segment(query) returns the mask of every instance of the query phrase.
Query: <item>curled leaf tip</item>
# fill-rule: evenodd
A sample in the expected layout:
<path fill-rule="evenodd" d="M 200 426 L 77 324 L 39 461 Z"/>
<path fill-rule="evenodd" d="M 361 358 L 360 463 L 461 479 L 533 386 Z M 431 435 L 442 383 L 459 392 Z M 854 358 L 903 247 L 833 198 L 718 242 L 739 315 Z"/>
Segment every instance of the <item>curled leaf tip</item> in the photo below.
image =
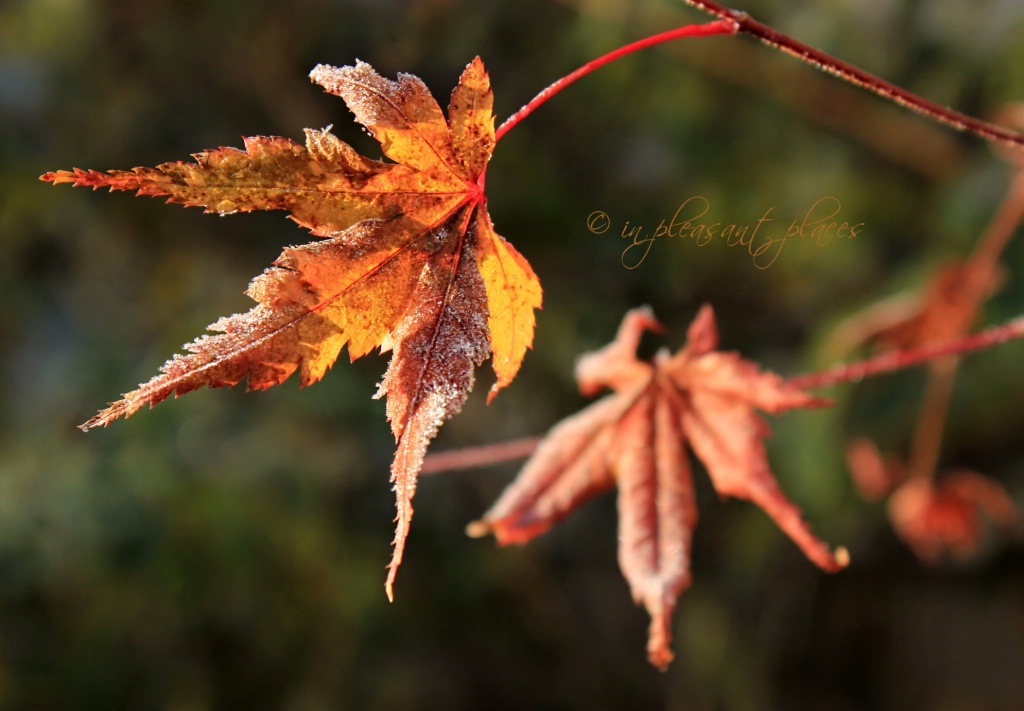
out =
<path fill-rule="evenodd" d="M 385 584 L 385 592 L 390 604 L 394 602 L 394 585 L 398 569 L 398 564 L 393 560 L 387 567 L 388 572 Z"/>

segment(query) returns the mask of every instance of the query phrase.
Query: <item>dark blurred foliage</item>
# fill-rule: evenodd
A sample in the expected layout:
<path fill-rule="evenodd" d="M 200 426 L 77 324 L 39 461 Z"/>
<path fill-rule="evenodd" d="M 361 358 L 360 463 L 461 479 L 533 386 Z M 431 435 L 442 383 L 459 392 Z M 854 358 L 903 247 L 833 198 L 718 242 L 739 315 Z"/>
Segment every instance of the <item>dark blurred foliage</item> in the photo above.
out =
<path fill-rule="evenodd" d="M 74 428 L 100 406 L 154 373 L 161 362 L 218 317 L 248 308 L 243 288 L 281 249 L 308 238 L 276 212 L 219 219 L 151 200 L 43 185 L 36 176 L 57 168 L 151 165 L 262 133 L 301 138 L 301 128 L 328 126 L 372 156 L 378 148 L 353 125 L 343 103 L 307 82 L 314 64 L 368 61 L 384 74 L 415 72 L 444 100 L 465 63 L 480 53 L 491 73 L 500 120 L 553 80 L 606 50 L 702 16 L 670 0 L 541 2 L 262 0 L 0 0 L 0 654 L 0 709 L 676 709 L 691 710 L 1018 709 L 1024 707 L 1024 556 L 1020 542 L 992 542 L 973 563 L 925 569 L 896 541 L 880 507 L 857 500 L 841 459 L 847 437 L 865 433 L 890 451 L 905 452 L 924 377 L 918 370 L 835 389 L 836 408 L 773 418 L 772 461 L 781 482 L 823 538 L 850 547 L 853 566 L 835 577 L 821 574 L 753 506 L 718 503 L 702 479 L 693 586 L 680 601 L 674 666 L 661 675 L 644 661 L 645 613 L 633 605 L 615 563 L 615 503 L 604 497 L 527 548 L 506 550 L 462 535 L 512 475 L 513 465 L 425 478 L 394 605 L 382 593 L 394 509 L 387 474 L 393 447 L 380 401 L 370 399 L 386 361 L 376 356 L 340 364 L 315 388 L 202 391 L 87 436 Z M 832 356 L 821 345 L 838 320 L 871 301 L 922 282 L 936 263 L 967 253 L 1007 186 L 1008 170 L 981 142 L 921 120 L 742 37 L 688 40 L 626 58 L 571 87 L 502 139 L 488 172 L 489 207 L 499 230 L 531 260 L 546 289 L 535 342 L 518 381 L 488 408 L 483 403 L 488 377 L 435 446 L 460 447 L 537 434 L 583 404 L 570 377 L 575 356 L 610 339 L 625 309 L 649 302 L 668 327 L 668 338 L 644 344 L 678 346 L 698 305 L 714 304 L 725 345 L 784 374 L 824 366 Z M 883 2 L 752 0 L 739 4 L 759 19 L 938 101 L 984 117 L 1024 92 L 1024 9 L 1010 0 L 887 0 Z M 968 358 L 962 368 L 941 462 L 991 474 L 1023 501 L 1024 345 L 1014 343 Z M 781 227 L 828 194 L 864 229 L 855 240 L 790 240 L 771 268 L 757 269 L 742 247 L 660 239 L 640 268 L 622 267 L 623 222 L 652 229 L 692 195 L 708 198 L 715 221 L 753 223 L 771 207 Z M 984 310 L 987 323 L 1024 313 L 1024 247 L 1019 239 L 1007 252 L 1008 283 Z M 596 209 L 613 219 L 607 234 L 591 234 L 585 220 Z"/>

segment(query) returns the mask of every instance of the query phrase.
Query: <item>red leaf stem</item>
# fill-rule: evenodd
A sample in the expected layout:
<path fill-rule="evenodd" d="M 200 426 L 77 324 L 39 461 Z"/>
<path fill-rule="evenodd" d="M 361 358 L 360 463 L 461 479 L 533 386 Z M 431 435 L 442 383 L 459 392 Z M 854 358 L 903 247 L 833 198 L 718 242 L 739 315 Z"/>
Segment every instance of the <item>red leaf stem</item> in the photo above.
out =
<path fill-rule="evenodd" d="M 487 466 L 526 458 L 534 452 L 542 438 L 538 437 L 530 437 L 500 443 L 431 453 L 426 456 L 420 473 L 425 474 Z"/>
<path fill-rule="evenodd" d="M 735 34 L 737 30 L 737 23 L 730 18 L 698 25 L 688 25 L 651 36 L 626 45 L 593 60 L 551 84 L 509 118 L 495 131 L 494 140 L 499 141 L 502 136 L 546 101 L 577 80 L 599 68 L 623 56 L 649 47 L 654 45 L 681 38 L 730 34 Z"/>

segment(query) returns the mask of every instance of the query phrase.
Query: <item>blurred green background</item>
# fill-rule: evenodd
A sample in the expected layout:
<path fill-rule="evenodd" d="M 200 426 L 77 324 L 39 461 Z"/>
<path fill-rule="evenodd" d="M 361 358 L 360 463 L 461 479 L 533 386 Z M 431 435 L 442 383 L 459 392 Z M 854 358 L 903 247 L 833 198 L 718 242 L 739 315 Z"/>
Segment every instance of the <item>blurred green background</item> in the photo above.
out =
<path fill-rule="evenodd" d="M 469 1 L 0 0 L 0 705 L 0 709 L 678 709 L 682 710 L 859 709 L 1011 710 L 1024 707 L 1024 558 L 1020 541 L 991 541 L 971 563 L 924 569 L 893 536 L 882 507 L 861 502 L 851 488 L 841 452 L 851 434 L 867 434 L 895 453 L 905 453 L 925 378 L 921 369 L 834 389 L 835 408 L 772 418 L 771 460 L 781 482 L 823 539 L 850 547 L 853 566 L 835 577 L 821 574 L 752 505 L 718 502 L 699 469 L 693 586 L 679 602 L 673 667 L 662 675 L 645 661 L 646 613 L 633 605 L 617 567 L 614 497 L 605 496 L 526 548 L 503 550 L 462 533 L 514 475 L 515 465 L 424 478 L 394 605 L 382 593 L 394 511 L 387 473 L 393 449 L 382 402 L 370 399 L 386 364 L 379 355 L 340 364 L 315 388 L 201 391 L 86 436 L 74 426 L 154 372 L 166 358 L 218 317 L 249 308 L 243 289 L 283 248 L 308 239 L 278 212 L 215 218 L 153 200 L 45 185 L 36 178 L 46 170 L 151 165 L 262 133 L 302 138 L 302 128 L 326 126 L 373 157 L 379 148 L 353 124 L 342 102 L 308 83 L 315 64 L 368 61 L 387 77 L 404 70 L 421 76 L 443 103 L 467 61 L 479 53 L 491 73 L 499 121 L 560 75 L 626 42 L 705 17 L 670 0 Z M 488 172 L 489 207 L 498 229 L 531 261 L 546 290 L 535 342 L 516 384 L 486 407 L 487 369 L 463 414 L 445 426 L 434 448 L 464 447 L 540 433 L 584 404 L 571 378 L 575 356 L 609 341 L 625 309 L 649 302 L 669 329 L 643 347 L 678 346 L 700 303 L 716 306 L 724 345 L 787 375 L 823 366 L 832 357 L 821 346 L 838 320 L 879 298 L 920 283 L 938 262 L 967 253 L 1006 189 L 1009 171 L 986 146 L 849 88 L 745 37 L 687 40 L 617 61 L 564 92 L 501 140 Z M 747 1 L 738 4 L 756 18 L 931 98 L 983 117 L 1024 96 L 1024 5 L 1007 0 Z M 1012 343 L 964 361 L 941 463 L 993 475 L 1024 502 L 1024 346 Z M 622 267 L 624 221 L 650 229 L 695 194 L 708 198 L 715 221 L 753 223 L 771 207 L 781 224 L 802 215 L 820 196 L 834 196 L 863 233 L 825 246 L 791 239 L 770 269 L 757 269 L 743 248 L 663 239 L 636 270 Z M 1019 239 L 1006 251 L 1007 283 L 983 312 L 987 324 L 1024 313 L 1024 248 Z M 585 224 L 595 209 L 608 213 L 613 228 L 597 236 Z"/>

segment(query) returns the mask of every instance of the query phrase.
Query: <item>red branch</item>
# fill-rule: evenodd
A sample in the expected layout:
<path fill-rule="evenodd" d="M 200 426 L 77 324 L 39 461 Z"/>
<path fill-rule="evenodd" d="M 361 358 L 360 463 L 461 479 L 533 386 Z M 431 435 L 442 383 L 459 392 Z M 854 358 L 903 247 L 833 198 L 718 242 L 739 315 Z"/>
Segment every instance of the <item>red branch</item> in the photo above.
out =
<path fill-rule="evenodd" d="M 933 344 L 909 350 L 892 352 L 849 364 L 843 364 L 821 371 L 796 376 L 788 380 L 789 384 L 801 389 L 814 389 L 849 382 L 855 382 L 863 379 L 913 366 L 946 355 L 955 355 L 982 349 L 1024 337 L 1024 317 L 1018 317 L 1000 326 L 993 327 L 963 338 Z"/>
<path fill-rule="evenodd" d="M 1024 134 L 983 121 L 926 99 L 866 71 L 797 40 L 753 19 L 744 12 L 728 9 L 710 0 L 682 0 L 690 5 L 719 17 L 718 21 L 697 25 L 688 25 L 651 36 L 626 45 L 593 60 L 551 84 L 499 126 L 495 133 L 495 142 L 501 139 L 508 131 L 550 98 L 577 80 L 597 69 L 625 55 L 662 43 L 682 38 L 743 33 L 753 36 L 766 45 L 779 50 L 853 85 L 860 87 L 890 101 L 958 130 L 971 132 L 983 138 L 1017 147 L 1024 147 Z"/>
<path fill-rule="evenodd" d="M 803 61 L 823 71 L 904 107 L 959 130 L 971 132 L 986 139 L 1024 148 L 1024 135 L 1014 131 L 983 121 L 930 101 L 850 64 L 811 47 L 749 17 L 746 13 L 726 8 L 710 0 L 683 0 L 691 5 L 735 24 L 739 33 L 751 35 L 763 43 Z"/>

